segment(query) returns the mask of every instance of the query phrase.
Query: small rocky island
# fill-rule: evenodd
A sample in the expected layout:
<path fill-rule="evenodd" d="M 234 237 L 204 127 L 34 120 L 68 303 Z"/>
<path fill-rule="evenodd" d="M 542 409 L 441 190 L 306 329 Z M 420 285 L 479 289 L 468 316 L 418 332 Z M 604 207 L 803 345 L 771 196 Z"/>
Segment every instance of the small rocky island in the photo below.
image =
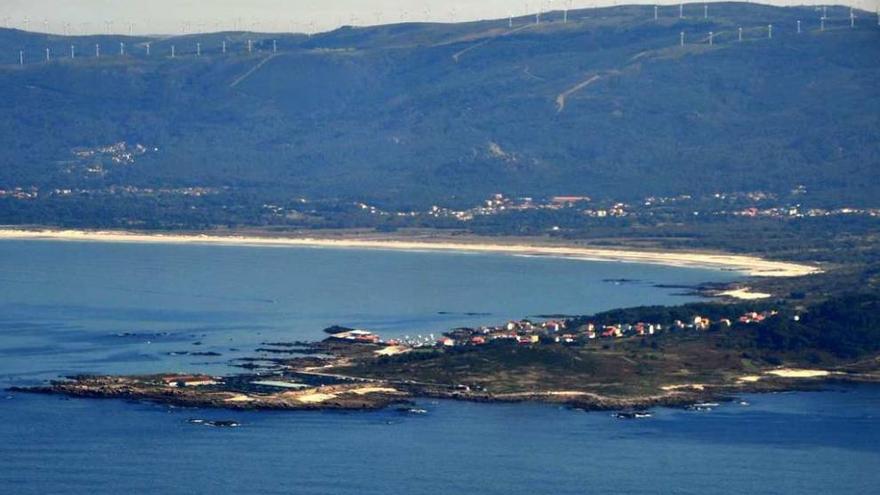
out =
<path fill-rule="evenodd" d="M 142 376 L 75 376 L 43 386 L 15 389 L 23 392 L 62 394 L 77 397 L 141 400 L 178 406 L 236 409 L 335 410 L 371 410 L 397 405 L 406 408 L 417 397 L 494 402 L 536 401 L 554 403 L 587 410 L 639 410 L 657 406 L 685 407 L 730 399 L 741 393 L 817 388 L 830 381 L 880 381 L 880 360 L 875 352 L 847 355 L 847 348 L 836 349 L 834 329 L 826 320 L 836 307 L 818 307 L 807 313 L 781 308 L 727 304 L 696 304 L 670 308 L 655 307 L 618 310 L 591 316 L 536 322 L 528 320 L 512 321 L 499 326 L 454 329 L 437 338 L 423 336 L 384 340 L 370 331 L 333 327 L 326 330 L 330 337 L 318 342 L 265 342 L 254 357 L 233 363 L 248 372 L 222 377 L 193 374 L 166 374 Z M 866 314 L 876 319 L 876 301 L 861 302 Z M 860 337 L 861 328 L 846 324 L 846 338 Z M 859 300 L 835 303 L 857 311 Z M 865 320 L 868 333 L 877 331 L 872 320 Z"/>

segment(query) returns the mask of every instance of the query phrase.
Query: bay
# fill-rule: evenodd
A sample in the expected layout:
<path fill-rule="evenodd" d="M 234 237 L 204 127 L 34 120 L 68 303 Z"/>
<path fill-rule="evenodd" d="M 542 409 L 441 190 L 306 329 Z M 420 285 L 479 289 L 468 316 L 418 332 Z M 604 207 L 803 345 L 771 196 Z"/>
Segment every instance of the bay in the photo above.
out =
<path fill-rule="evenodd" d="M 428 414 L 411 417 L 392 410 L 362 413 L 314 412 L 238 412 L 172 408 L 149 404 L 0 393 L 0 492 L 13 494 L 222 493 L 385 494 L 690 493 L 874 493 L 880 484 L 880 386 L 847 386 L 826 391 L 747 396 L 748 406 L 730 402 L 708 413 L 658 408 L 649 420 L 621 421 L 606 413 L 588 413 L 541 404 L 481 404 L 420 400 Z M 623 306 L 679 303 L 695 299 L 654 285 L 685 285 L 734 279 L 732 273 L 660 266 L 472 254 L 180 245 L 157 245 L 0 241 L 0 386 L 27 385 L 74 373 L 141 373 L 165 371 L 236 372 L 226 364 L 235 357 L 253 355 L 262 342 L 318 339 L 327 325 L 338 324 L 370 328 L 388 336 L 436 333 L 454 326 L 488 324 L 546 313 L 583 314 Z M 216 428 L 187 421 L 194 418 L 237 421 L 239 428 Z"/>

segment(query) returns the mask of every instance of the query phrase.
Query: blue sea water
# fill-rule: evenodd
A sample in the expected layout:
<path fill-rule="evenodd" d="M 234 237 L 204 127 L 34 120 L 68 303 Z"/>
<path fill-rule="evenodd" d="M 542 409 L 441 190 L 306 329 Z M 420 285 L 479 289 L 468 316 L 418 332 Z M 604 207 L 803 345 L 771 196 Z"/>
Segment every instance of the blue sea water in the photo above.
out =
<path fill-rule="evenodd" d="M 605 413 L 587 413 L 537 404 L 508 405 L 421 401 L 427 415 L 409 416 L 393 411 L 358 413 L 310 412 L 235 412 L 169 408 L 148 404 L 0 393 L 0 494 L 220 493 L 449 494 L 466 493 L 530 494 L 537 493 L 877 493 L 880 482 L 880 387 L 837 387 L 829 391 L 748 396 L 748 407 L 731 402 L 707 413 L 658 409 L 650 420 L 620 421 Z M 732 279 L 730 273 L 654 266 L 507 256 L 312 249 L 0 241 L 0 387 L 33 384 L 62 375 L 85 372 L 132 373 L 177 370 L 235 372 L 226 365 L 231 358 L 254 355 L 261 342 L 321 338 L 321 329 L 332 324 L 364 326 L 388 335 L 425 334 L 461 325 L 491 323 L 545 313 L 581 314 L 620 306 L 682 302 L 690 299 L 653 285 L 681 285 Z M 188 423 L 190 418 L 239 420 L 241 428 L 216 428 Z M 218 357 L 183 355 L 181 351 L 218 352 Z M 613 283 L 605 279 L 634 279 L 629 283 Z"/>

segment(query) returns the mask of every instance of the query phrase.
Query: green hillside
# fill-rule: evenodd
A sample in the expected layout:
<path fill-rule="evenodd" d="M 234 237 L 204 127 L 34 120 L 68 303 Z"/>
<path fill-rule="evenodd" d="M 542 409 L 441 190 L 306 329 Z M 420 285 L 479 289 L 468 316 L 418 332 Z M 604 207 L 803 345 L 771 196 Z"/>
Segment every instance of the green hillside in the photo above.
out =
<path fill-rule="evenodd" d="M 821 201 L 879 206 L 880 189 L 880 32 L 875 15 L 859 11 L 855 29 L 849 26 L 849 8 L 831 7 L 824 32 L 815 8 L 779 8 L 741 3 L 713 4 L 704 20 L 702 3 L 685 6 L 686 17 L 679 20 L 677 7 L 662 7 L 660 20 L 653 20 L 653 6 L 628 6 L 572 12 L 566 24 L 559 13 L 547 15 L 539 26 L 530 18 L 457 24 L 411 24 L 342 29 L 316 36 L 228 33 L 159 39 L 112 37 L 67 38 L 0 29 L 0 187 L 82 188 L 130 185 L 145 187 L 220 186 L 262 201 L 299 197 L 362 200 L 393 208 L 432 205 L 469 205 L 494 193 L 537 196 L 563 194 L 626 199 L 697 192 L 762 190 L 784 192 L 803 184 Z M 114 161 L 112 152 L 88 154 L 88 150 L 121 142 L 145 147 L 129 160 Z M 102 58 L 94 58 L 94 44 L 102 44 Z M 64 59 L 72 43 L 79 56 Z M 25 66 L 18 66 L 19 50 L 25 50 Z M 46 46 L 52 50 L 52 62 L 44 62 Z M 685 47 L 679 46 L 679 32 L 685 32 Z M 119 55 L 119 43 L 126 43 L 126 55 Z"/>

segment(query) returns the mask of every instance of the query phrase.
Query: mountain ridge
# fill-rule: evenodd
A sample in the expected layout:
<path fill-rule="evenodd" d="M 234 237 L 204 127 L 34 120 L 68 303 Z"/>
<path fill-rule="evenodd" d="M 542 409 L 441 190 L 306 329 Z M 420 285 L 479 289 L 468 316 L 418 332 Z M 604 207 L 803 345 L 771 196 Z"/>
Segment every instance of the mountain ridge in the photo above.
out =
<path fill-rule="evenodd" d="M 820 201 L 875 205 L 880 181 L 878 154 L 880 29 L 862 14 L 855 29 L 849 29 L 848 9 L 831 7 L 824 32 L 814 8 L 782 8 L 740 3 L 714 4 L 707 20 L 693 3 L 685 20 L 668 10 L 655 22 L 651 6 L 626 6 L 570 12 L 567 24 L 550 13 L 539 26 L 520 17 L 510 29 L 507 19 L 449 25 L 420 23 L 361 28 L 346 27 L 316 36 L 226 33 L 167 38 L 105 36 L 72 38 L 83 55 L 93 43 L 102 43 L 102 55 L 40 63 L 0 65 L 0 87 L 8 97 L 0 117 L 0 187 L 95 187 L 113 185 L 227 187 L 268 200 L 301 196 L 318 199 L 366 200 L 391 208 L 470 204 L 496 192 L 534 196 L 577 194 L 630 200 L 648 196 L 710 190 L 767 190 L 780 193 L 804 184 Z M 72 149 L 102 147 L 120 141 L 154 150 L 123 166 L 99 158 L 101 173 L 89 173 L 93 161 L 72 170 Z M 0 52 L 17 54 L 16 43 L 28 47 L 29 61 L 50 40 L 56 54 L 72 39 L 6 30 L 0 33 Z M 126 43 L 127 56 L 109 55 L 118 43 Z M 736 41 L 738 26 L 744 26 L 744 41 Z M 679 32 L 685 32 L 686 46 L 679 46 Z M 796 20 L 802 20 L 802 34 L 795 33 Z M 225 39 L 228 54 L 218 53 Z"/>

